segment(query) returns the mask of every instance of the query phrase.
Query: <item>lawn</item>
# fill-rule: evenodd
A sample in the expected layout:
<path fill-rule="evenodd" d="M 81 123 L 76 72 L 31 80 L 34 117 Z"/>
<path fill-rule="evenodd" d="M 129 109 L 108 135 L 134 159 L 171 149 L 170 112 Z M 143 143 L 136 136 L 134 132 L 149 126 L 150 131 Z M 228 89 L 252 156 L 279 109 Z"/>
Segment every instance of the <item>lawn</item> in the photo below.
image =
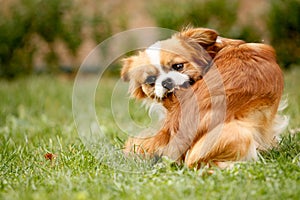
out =
<path fill-rule="evenodd" d="M 9 81 L 0 80 L 0 162 L 0 199 L 79 199 L 178 199 L 300 199 L 300 90 L 300 67 L 285 72 L 285 94 L 288 98 L 289 106 L 283 113 L 290 115 L 290 123 L 278 148 L 274 148 L 270 152 L 262 154 L 259 162 L 236 164 L 231 170 L 222 170 L 214 169 L 214 173 L 210 175 L 206 173 L 207 169 L 197 171 L 174 165 L 166 159 L 157 162 L 136 160 L 128 162 L 128 166 L 119 166 L 120 160 L 115 154 L 103 155 L 98 156 L 87 148 L 79 137 L 74 123 L 72 111 L 72 101 L 73 81 L 61 77 L 45 76 L 35 76 Z M 117 79 L 113 78 L 103 80 L 105 84 L 98 88 L 95 96 L 97 114 L 100 124 L 109 144 L 119 149 L 127 136 L 116 125 L 110 107 L 111 92 Z M 139 123 L 149 122 L 149 118 L 145 114 L 137 113 L 133 118 Z M 131 101 L 129 105 L 134 108 L 135 103 Z M 104 144 L 100 144 L 97 148 L 101 149 Z M 128 119 L 123 116 L 124 122 Z M 122 115 L 117 117 L 122 120 Z"/>

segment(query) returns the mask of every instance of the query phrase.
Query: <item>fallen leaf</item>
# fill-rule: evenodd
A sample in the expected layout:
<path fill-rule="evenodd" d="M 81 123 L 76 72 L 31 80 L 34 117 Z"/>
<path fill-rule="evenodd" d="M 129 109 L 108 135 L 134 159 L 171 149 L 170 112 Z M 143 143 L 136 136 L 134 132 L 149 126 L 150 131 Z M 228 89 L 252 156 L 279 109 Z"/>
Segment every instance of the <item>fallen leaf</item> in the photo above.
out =
<path fill-rule="evenodd" d="M 52 160 L 56 158 L 58 156 L 56 154 L 48 153 L 47 152 L 44 156 L 46 160 Z"/>

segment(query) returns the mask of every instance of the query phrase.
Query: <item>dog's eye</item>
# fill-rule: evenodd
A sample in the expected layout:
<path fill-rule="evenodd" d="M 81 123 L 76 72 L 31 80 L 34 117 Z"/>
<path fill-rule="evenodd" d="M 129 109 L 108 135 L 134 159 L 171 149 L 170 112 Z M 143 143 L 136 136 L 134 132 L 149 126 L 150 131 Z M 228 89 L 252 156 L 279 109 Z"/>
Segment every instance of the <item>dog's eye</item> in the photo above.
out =
<path fill-rule="evenodd" d="M 179 71 L 183 70 L 184 64 L 185 63 L 176 63 L 178 64 L 173 64 L 172 67 L 174 70 Z"/>
<path fill-rule="evenodd" d="M 156 80 L 156 76 L 148 76 L 145 81 L 145 84 L 152 85 L 154 85 Z"/>

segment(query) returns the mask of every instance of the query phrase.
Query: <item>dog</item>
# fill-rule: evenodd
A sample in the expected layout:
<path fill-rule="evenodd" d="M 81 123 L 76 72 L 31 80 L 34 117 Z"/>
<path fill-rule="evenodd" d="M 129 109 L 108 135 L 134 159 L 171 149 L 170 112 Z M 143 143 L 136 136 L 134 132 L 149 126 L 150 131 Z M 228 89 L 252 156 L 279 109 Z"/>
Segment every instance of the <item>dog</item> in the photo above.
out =
<path fill-rule="evenodd" d="M 244 41 L 220 37 L 216 31 L 208 28 L 187 28 L 167 39 L 157 42 L 135 55 L 122 60 L 121 78 L 129 83 L 129 92 L 132 97 L 138 99 L 151 100 L 162 105 L 166 112 L 162 127 L 154 136 L 143 135 L 129 138 L 125 144 L 124 151 L 126 155 L 130 153 L 153 156 L 166 156 L 180 163 L 184 163 L 190 168 L 199 168 L 204 165 L 215 165 L 222 168 L 239 161 L 257 160 L 259 151 L 265 151 L 276 145 L 278 135 L 283 132 L 288 124 L 288 118 L 277 113 L 281 110 L 280 104 L 284 87 L 283 74 L 277 62 L 274 49 L 269 45 L 258 43 L 248 43 Z"/>

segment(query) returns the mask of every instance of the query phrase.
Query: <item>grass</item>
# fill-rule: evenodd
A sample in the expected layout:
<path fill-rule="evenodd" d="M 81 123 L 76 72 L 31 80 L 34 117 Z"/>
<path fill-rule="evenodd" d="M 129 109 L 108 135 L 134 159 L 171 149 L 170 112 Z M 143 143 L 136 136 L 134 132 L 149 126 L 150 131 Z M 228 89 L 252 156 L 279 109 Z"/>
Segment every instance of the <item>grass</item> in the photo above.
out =
<path fill-rule="evenodd" d="M 99 159 L 83 144 L 78 135 L 73 121 L 72 110 L 72 81 L 49 76 L 30 77 L 8 82 L 4 80 L 0 81 L 0 103 L 1 107 L 0 120 L 0 199 L 152 199 L 298 199 L 300 195 L 300 137 L 299 133 L 300 121 L 300 94 L 299 90 L 300 80 L 300 67 L 285 73 L 286 83 L 285 93 L 289 96 L 289 107 L 284 112 L 291 116 L 289 128 L 285 133 L 279 147 L 267 153 L 263 153 L 260 161 L 253 163 L 244 163 L 238 164 L 231 170 L 215 170 L 214 174 L 208 176 L 206 168 L 198 171 L 176 166 L 165 159 L 157 163 L 136 161 L 129 162 L 131 172 L 124 170 L 115 170 L 107 160 Z M 110 144 L 120 148 L 126 137 L 116 126 L 110 110 L 110 100 L 111 90 L 115 83 L 116 79 L 104 79 L 105 85 L 97 89 L 96 96 L 97 115 Z M 137 112 L 135 119 L 139 123 L 149 123 L 148 118 Z M 56 157 L 51 160 L 45 158 L 45 153 L 52 153 Z M 105 156 L 114 158 L 114 154 Z M 129 105 L 135 106 L 134 102 Z"/>

